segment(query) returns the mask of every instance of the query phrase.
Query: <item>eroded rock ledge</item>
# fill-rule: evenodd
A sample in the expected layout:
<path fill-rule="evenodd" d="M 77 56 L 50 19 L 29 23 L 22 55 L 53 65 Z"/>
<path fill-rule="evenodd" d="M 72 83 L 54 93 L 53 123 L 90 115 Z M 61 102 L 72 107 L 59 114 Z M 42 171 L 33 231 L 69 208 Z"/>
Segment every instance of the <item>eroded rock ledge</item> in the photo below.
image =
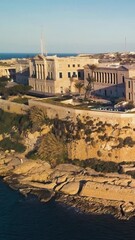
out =
<path fill-rule="evenodd" d="M 7 182 L 11 187 L 20 191 L 23 195 L 33 194 L 37 196 L 42 201 L 46 202 L 53 198 L 57 201 L 75 207 L 80 210 L 87 213 L 106 214 L 111 214 L 120 219 L 128 219 L 135 215 L 135 180 L 128 175 L 115 173 L 107 174 L 100 173 L 90 168 L 83 168 L 70 164 L 61 164 L 52 169 L 50 165 L 46 162 L 39 160 L 28 160 L 21 156 L 14 153 L 0 153 L 0 176 L 2 176 L 5 182 Z"/>

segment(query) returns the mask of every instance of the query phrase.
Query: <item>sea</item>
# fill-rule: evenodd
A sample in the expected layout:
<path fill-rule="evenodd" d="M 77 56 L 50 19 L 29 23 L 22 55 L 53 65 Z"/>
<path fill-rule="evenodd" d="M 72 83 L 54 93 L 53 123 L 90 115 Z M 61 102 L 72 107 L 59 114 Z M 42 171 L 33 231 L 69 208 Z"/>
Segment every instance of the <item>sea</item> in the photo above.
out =
<path fill-rule="evenodd" d="M 15 58 L 22 58 L 20 59 L 25 58 L 30 58 L 35 56 L 40 53 L 0 53 L 0 60 L 5 60 Z M 61 57 L 65 57 L 72 56 L 76 56 L 79 54 L 73 53 L 48 53 L 48 56 L 58 55 L 56 56 Z"/>
<path fill-rule="evenodd" d="M 53 200 L 47 203 L 43 203 L 39 202 L 36 198 L 32 197 L 27 198 L 23 196 L 17 191 L 13 190 L 8 186 L 0 180 L 0 240 L 135 240 L 135 218 L 128 221 L 121 221 L 116 219 L 112 216 L 106 215 L 102 215 L 100 216 L 92 214 L 92 215 L 83 214 L 75 209 L 71 207 L 67 207 Z"/>
<path fill-rule="evenodd" d="M 85 214 L 78 211 L 78 210 L 71 207 L 68 207 L 53 200 L 47 203 L 42 203 L 37 200 L 37 198 L 31 196 L 27 198 L 23 196 L 17 191 L 13 190 L 0 179 L 0 240 L 135 240 L 135 218 L 130 219 L 129 221 L 125 221 L 116 219 L 112 216 L 108 215 L 103 215 Z M 36 53 L 31 54 L 27 53 L 0 53 L 0 59 L 23 58 L 34 57 Z M 57 54 L 57 56 L 76 56 L 73 53 L 69 54 Z"/>

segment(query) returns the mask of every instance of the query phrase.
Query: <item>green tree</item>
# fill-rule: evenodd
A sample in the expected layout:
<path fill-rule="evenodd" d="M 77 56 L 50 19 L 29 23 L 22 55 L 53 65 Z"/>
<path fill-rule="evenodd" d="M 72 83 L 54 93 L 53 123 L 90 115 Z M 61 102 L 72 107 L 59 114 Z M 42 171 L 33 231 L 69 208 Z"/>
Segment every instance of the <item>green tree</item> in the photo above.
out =
<path fill-rule="evenodd" d="M 77 88 L 80 95 L 81 91 L 82 87 L 83 89 L 84 83 L 80 82 L 76 82 L 78 83 L 75 83 L 75 88 Z"/>
<path fill-rule="evenodd" d="M 37 151 L 39 158 L 43 160 L 48 161 L 52 166 L 53 167 L 57 165 L 59 163 L 63 163 L 67 158 L 68 154 L 67 150 L 67 146 L 61 139 L 57 138 L 56 138 L 54 134 L 49 132 L 49 133 L 45 135 L 41 138 L 41 143 L 40 141 L 39 147 Z"/>
<path fill-rule="evenodd" d="M 8 88 L 8 91 L 9 95 L 15 95 L 22 94 L 23 95 L 28 93 L 28 91 L 32 88 L 30 86 L 26 86 L 19 84 L 20 85 L 16 85 L 12 87 Z"/>
<path fill-rule="evenodd" d="M 92 72 L 92 77 L 94 77 L 94 70 L 96 69 L 96 65 L 94 64 L 93 64 L 89 66 L 91 67 L 90 68 Z"/>
<path fill-rule="evenodd" d="M 91 95 L 91 93 L 94 89 L 94 86 L 95 78 L 91 76 L 87 76 L 89 77 L 86 79 L 88 84 L 87 85 L 85 88 L 85 98 L 87 98 L 88 94 Z"/>

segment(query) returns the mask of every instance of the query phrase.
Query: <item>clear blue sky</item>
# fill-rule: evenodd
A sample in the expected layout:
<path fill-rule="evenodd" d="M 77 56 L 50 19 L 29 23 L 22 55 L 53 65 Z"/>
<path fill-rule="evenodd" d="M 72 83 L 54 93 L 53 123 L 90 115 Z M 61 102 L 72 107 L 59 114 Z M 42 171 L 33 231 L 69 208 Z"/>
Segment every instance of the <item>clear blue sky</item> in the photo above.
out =
<path fill-rule="evenodd" d="M 45 39 L 45 46 L 48 52 L 72 52 L 76 53 L 83 52 L 98 52 L 119 51 L 123 51 L 125 48 L 125 37 L 126 35 L 127 46 L 127 50 L 131 51 L 135 51 L 135 0 L 60 0 L 0 0 L 0 52 L 40 52 L 40 38 L 42 31 Z"/>

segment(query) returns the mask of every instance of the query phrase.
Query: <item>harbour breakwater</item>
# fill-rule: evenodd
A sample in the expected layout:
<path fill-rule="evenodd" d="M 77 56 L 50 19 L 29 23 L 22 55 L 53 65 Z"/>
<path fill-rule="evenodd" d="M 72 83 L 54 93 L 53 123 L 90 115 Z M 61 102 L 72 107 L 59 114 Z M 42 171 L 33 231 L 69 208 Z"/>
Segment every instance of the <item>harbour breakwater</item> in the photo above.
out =
<path fill-rule="evenodd" d="M 111 214 L 120 219 L 129 219 L 135 215 L 135 180 L 131 178 L 131 176 L 124 174 L 112 173 L 104 174 L 96 171 L 90 168 L 83 168 L 69 164 L 60 164 L 53 168 L 51 167 L 49 163 L 39 160 L 28 160 L 22 155 L 18 155 L 14 153 L 6 153 L 0 152 L 0 174 L 3 178 L 4 182 L 8 183 L 10 187 L 19 191 L 26 196 L 33 195 L 37 196 L 39 200 L 43 202 L 49 202 L 52 198 L 67 205 L 74 207 L 86 213 L 105 214 Z"/>

